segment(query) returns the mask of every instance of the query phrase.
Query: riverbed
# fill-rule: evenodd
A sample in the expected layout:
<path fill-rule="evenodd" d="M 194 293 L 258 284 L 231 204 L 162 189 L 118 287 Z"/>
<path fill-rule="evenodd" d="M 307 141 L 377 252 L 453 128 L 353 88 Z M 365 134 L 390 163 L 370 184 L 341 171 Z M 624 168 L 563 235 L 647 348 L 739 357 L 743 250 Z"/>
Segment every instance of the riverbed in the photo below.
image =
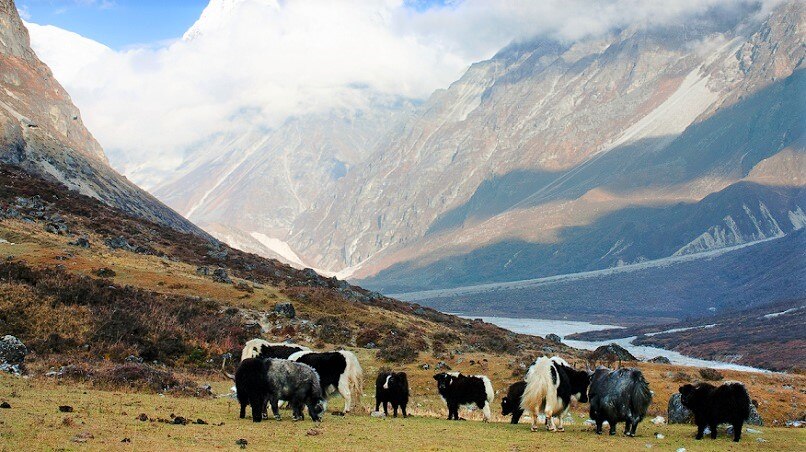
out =
<path fill-rule="evenodd" d="M 593 350 L 600 346 L 615 343 L 623 347 L 639 359 L 645 360 L 660 356 L 668 358 L 672 364 L 696 367 L 704 367 L 753 372 L 770 372 L 766 370 L 727 362 L 706 360 L 684 355 L 674 351 L 648 346 L 641 346 L 632 344 L 635 336 L 626 338 L 603 341 L 591 341 L 565 340 L 565 336 L 575 333 L 615 328 L 621 328 L 613 325 L 601 325 L 585 322 L 562 320 L 467 316 L 459 315 L 466 318 L 479 318 L 485 321 L 517 333 L 533 335 L 544 337 L 548 334 L 553 333 L 561 337 L 564 344 L 580 349 Z"/>

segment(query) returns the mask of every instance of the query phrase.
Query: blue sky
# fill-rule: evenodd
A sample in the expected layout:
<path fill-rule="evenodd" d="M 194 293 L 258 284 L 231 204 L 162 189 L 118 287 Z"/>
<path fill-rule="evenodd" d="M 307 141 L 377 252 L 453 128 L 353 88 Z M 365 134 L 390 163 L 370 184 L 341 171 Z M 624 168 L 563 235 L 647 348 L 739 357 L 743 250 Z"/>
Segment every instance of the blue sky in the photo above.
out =
<path fill-rule="evenodd" d="M 197 19 L 209 0 L 17 0 L 17 6 L 25 20 L 45 25 L 52 25 L 75 32 L 116 49 L 120 49 L 137 44 L 149 44 L 180 37 Z"/>
<path fill-rule="evenodd" d="M 209 0 L 17 0 L 17 6 L 25 20 L 44 25 L 53 25 L 85 36 L 115 49 L 121 49 L 136 45 L 147 45 L 178 38 L 197 20 Z M 417 11 L 423 11 L 430 8 L 450 5 L 454 0 L 405 0 L 406 6 Z"/>

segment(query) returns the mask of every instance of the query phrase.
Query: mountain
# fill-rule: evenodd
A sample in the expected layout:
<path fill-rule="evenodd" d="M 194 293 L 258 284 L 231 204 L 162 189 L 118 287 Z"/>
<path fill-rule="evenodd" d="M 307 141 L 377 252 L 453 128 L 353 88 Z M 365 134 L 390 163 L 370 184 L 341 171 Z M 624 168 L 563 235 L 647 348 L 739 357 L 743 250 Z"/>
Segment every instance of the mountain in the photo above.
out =
<path fill-rule="evenodd" d="M 457 268 L 454 264 L 480 250 L 515 241 L 542 248 L 583 247 L 583 242 L 565 239 L 575 229 L 606 221 L 624 210 L 699 203 L 709 195 L 764 172 L 765 184 L 803 186 L 803 116 L 804 5 L 789 1 L 761 19 L 748 10 L 664 29 L 626 29 L 605 37 L 566 44 L 538 39 L 510 46 L 490 60 L 478 63 L 446 90 L 435 93 L 399 131 L 385 140 L 377 152 L 297 221 L 288 242 L 298 255 L 325 268 L 359 267 L 351 275 L 369 286 L 388 291 L 404 278 L 420 289 L 451 286 L 459 282 L 489 282 L 585 270 L 674 255 L 706 232 L 725 229 L 722 218 L 738 214 L 728 206 L 713 206 L 709 223 L 690 224 L 691 229 L 661 238 L 663 252 L 635 251 L 633 244 L 650 238 L 639 234 L 659 225 L 648 220 L 621 224 L 621 233 L 587 238 L 606 250 L 584 261 L 568 252 L 556 271 L 539 268 L 544 262 L 519 258 L 520 247 L 497 255 L 488 267 Z M 783 229 L 793 229 L 788 212 L 777 212 L 776 219 Z M 704 240 L 685 251 L 722 246 L 718 241 Z M 437 266 L 458 273 L 447 279 L 430 273 Z M 747 241 L 756 233 L 752 225 L 735 240 Z M 625 252 L 601 258 L 611 247 Z M 804 206 L 801 199 L 791 205 L 793 213 Z"/>
<path fill-rule="evenodd" d="M 62 183 L 71 189 L 100 200 L 125 212 L 184 231 L 205 235 L 203 231 L 113 170 L 109 165 L 102 148 L 82 123 L 80 112 L 46 65 L 42 63 L 31 49 L 28 33 L 12 0 L 0 0 L 0 65 L 3 69 L 0 88 L 0 162 L 14 164 L 30 172 Z"/>

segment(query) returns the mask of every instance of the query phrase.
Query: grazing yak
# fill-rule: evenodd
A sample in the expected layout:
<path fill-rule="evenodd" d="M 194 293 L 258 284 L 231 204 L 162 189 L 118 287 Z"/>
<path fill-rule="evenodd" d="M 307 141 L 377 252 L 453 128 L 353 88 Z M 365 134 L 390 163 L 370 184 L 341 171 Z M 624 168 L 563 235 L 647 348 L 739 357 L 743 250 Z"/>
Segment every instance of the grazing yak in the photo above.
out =
<path fill-rule="evenodd" d="M 326 401 L 323 395 L 318 375 L 314 369 L 309 366 L 302 364 L 280 359 L 247 358 L 241 362 L 235 374 L 235 380 L 237 395 L 240 405 L 240 418 L 244 418 L 246 405 L 251 405 L 253 422 L 260 422 L 266 411 L 266 405 L 270 403 L 275 418 L 279 420 L 278 399 L 288 400 L 291 407 L 294 420 L 300 420 L 304 418 L 303 407 L 307 406 L 309 414 L 314 421 L 319 421 L 326 408 Z"/>
<path fill-rule="evenodd" d="M 443 373 L 435 374 L 433 378 L 437 381 L 438 392 L 447 405 L 448 411 L 448 420 L 460 420 L 458 412 L 460 406 L 469 406 L 473 404 L 477 405 L 482 410 L 485 422 L 489 422 L 491 415 L 491 409 L 490 407 L 494 397 L 494 391 L 490 380 L 487 376 L 481 375 L 473 375 L 467 376 L 457 372 Z"/>
<path fill-rule="evenodd" d="M 705 383 L 700 383 L 695 385 L 687 384 L 679 388 L 682 405 L 692 411 L 698 429 L 696 436 L 697 441 L 702 439 L 706 427 L 710 428 L 712 440 L 717 437 L 717 426 L 722 423 L 730 423 L 733 427 L 735 443 L 740 441 L 743 424 L 750 414 L 750 397 L 744 385 L 739 382 L 726 382 L 718 387 Z"/>
<path fill-rule="evenodd" d="M 616 423 L 625 422 L 625 435 L 634 437 L 638 423 L 642 421 L 652 400 L 652 395 L 647 382 L 640 370 L 633 368 L 622 368 L 614 371 L 601 367 L 592 374 L 589 392 L 590 416 L 596 423 L 596 433 L 601 435 L 603 422 L 607 421 L 609 425 L 609 434 L 613 436 L 616 432 Z"/>
<path fill-rule="evenodd" d="M 380 371 L 376 380 L 376 389 L 375 396 L 376 400 L 375 411 L 378 411 L 381 403 L 383 404 L 384 414 L 388 416 L 388 404 L 391 404 L 393 409 L 393 416 L 397 417 L 399 408 L 401 409 L 403 418 L 407 417 L 406 409 L 409 399 L 409 387 L 406 373 L 402 372 Z"/>
<path fill-rule="evenodd" d="M 287 359 L 292 354 L 301 351 L 310 351 L 309 347 L 286 343 L 271 343 L 262 339 L 257 338 L 248 341 L 245 345 L 242 351 L 241 360 L 258 357 L 265 358 L 270 358 Z"/>
<path fill-rule="evenodd" d="M 363 371 L 355 354 L 349 351 L 320 352 L 300 351 L 289 356 L 289 360 L 307 364 L 316 370 L 320 378 L 322 389 L 326 395 L 338 392 L 345 400 L 344 413 L 348 412 L 355 406 L 359 404 L 363 386 Z"/>
<path fill-rule="evenodd" d="M 556 357 L 552 358 L 542 357 L 537 359 L 527 373 L 525 390 L 521 402 L 521 408 L 531 413 L 533 419 L 531 428 L 532 432 L 537 430 L 537 415 L 542 410 L 546 416 L 546 428 L 551 431 L 564 431 L 562 424 L 562 416 L 568 411 L 572 398 L 583 403 L 587 403 L 587 391 L 590 380 L 589 374 L 585 371 L 580 371 L 570 367 L 563 359 Z M 554 417 L 559 417 L 559 425 L 555 424 Z"/>
<path fill-rule="evenodd" d="M 503 416 L 512 415 L 510 423 L 513 424 L 517 424 L 524 411 L 521 407 L 521 401 L 526 385 L 526 381 L 519 381 L 511 385 L 508 390 L 507 395 L 503 398 L 501 403 Z"/>

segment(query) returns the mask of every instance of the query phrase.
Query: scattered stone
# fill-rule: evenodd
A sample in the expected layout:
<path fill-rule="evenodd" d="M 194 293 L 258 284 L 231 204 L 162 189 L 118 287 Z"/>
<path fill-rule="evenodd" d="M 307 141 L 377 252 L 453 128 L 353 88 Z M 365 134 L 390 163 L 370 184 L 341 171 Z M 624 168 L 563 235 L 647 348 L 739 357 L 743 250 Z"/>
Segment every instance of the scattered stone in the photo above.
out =
<path fill-rule="evenodd" d="M 130 245 L 126 239 L 122 237 L 116 237 L 114 238 L 110 238 L 106 239 L 104 243 L 111 249 L 119 249 L 132 250 L 135 248 Z"/>
<path fill-rule="evenodd" d="M 668 403 L 667 412 L 668 424 L 684 424 L 691 423 L 693 416 L 690 410 L 683 406 L 681 400 L 681 394 L 675 393 L 670 398 Z"/>
<path fill-rule="evenodd" d="M 655 425 L 661 425 L 666 424 L 666 419 L 662 416 L 657 416 L 650 421 Z"/>
<path fill-rule="evenodd" d="M 658 432 L 657 432 L 654 434 L 655 438 L 660 439 L 664 439 L 665 437 L 666 436 Z"/>
<path fill-rule="evenodd" d="M 371 417 L 378 418 L 383 418 L 387 416 L 382 412 L 378 411 L 377 411 L 373 411 L 370 413 Z"/>
<path fill-rule="evenodd" d="M 142 364 L 144 362 L 143 358 L 134 355 L 130 355 L 124 359 L 125 362 L 132 363 Z"/>
<path fill-rule="evenodd" d="M 804 423 L 803 421 L 797 420 L 793 420 L 789 421 L 786 421 L 785 424 L 786 427 L 795 428 L 799 428 L 803 427 Z"/>
<path fill-rule="evenodd" d="M 671 362 L 667 357 L 663 356 L 658 356 L 648 360 L 648 362 L 662 364 L 671 364 Z"/>
<path fill-rule="evenodd" d="M 68 405 L 63 405 L 59 406 L 59 411 L 65 413 L 69 413 L 74 411 L 73 407 Z"/>
<path fill-rule="evenodd" d="M 94 274 L 99 277 L 104 278 L 110 278 L 116 276 L 116 272 L 110 268 L 104 267 L 94 271 Z"/>
<path fill-rule="evenodd" d="M 756 439 L 757 442 L 762 443 L 769 442 L 765 439 L 760 437 Z"/>
<path fill-rule="evenodd" d="M 430 364 L 426 363 L 421 366 L 421 368 L 424 370 L 429 370 L 431 368 Z"/>
<path fill-rule="evenodd" d="M 209 267 L 205 266 L 198 266 L 196 270 L 196 274 L 200 276 L 209 276 L 210 272 L 210 271 Z"/>
<path fill-rule="evenodd" d="M 545 335 L 545 339 L 549 341 L 554 343 L 561 344 L 562 339 L 559 335 L 552 333 Z"/>
<path fill-rule="evenodd" d="M 746 432 L 752 434 L 760 434 L 763 433 L 759 430 L 751 428 L 746 428 Z"/>
<path fill-rule="evenodd" d="M 6 401 L 2 401 L 4 402 L 0 403 L 0 409 L 10 409 L 11 407 L 11 405 Z"/>
<path fill-rule="evenodd" d="M 278 303 L 274 306 L 273 312 L 283 316 L 290 319 L 294 319 L 296 316 L 296 312 L 294 307 L 292 303 L 288 302 L 284 302 Z"/>
<path fill-rule="evenodd" d="M 50 222 L 45 225 L 45 231 L 54 234 L 63 235 L 68 233 L 68 228 L 66 224 L 62 222 Z"/>
<path fill-rule="evenodd" d="M 221 283 L 231 284 L 232 281 L 228 274 L 227 269 L 220 267 L 213 271 L 212 277 L 213 281 Z"/>
<path fill-rule="evenodd" d="M 724 375 L 718 371 L 714 369 L 710 368 L 703 368 L 699 370 L 700 376 L 704 379 L 708 381 L 718 381 L 724 379 Z"/>
<path fill-rule="evenodd" d="M 136 417 L 136 419 L 143 422 L 147 422 L 149 419 L 149 418 L 145 413 L 141 413 L 140 415 Z"/>
<path fill-rule="evenodd" d="M 77 443 L 84 443 L 91 439 L 94 439 L 94 435 L 89 432 L 84 431 L 76 435 L 71 438 L 71 441 Z"/>
<path fill-rule="evenodd" d="M 449 371 L 452 369 L 451 368 L 448 364 L 443 361 L 439 361 L 436 366 L 436 369 L 439 370 L 445 370 Z"/>
<path fill-rule="evenodd" d="M 627 350 L 615 343 L 611 343 L 611 344 L 600 346 L 590 354 L 590 358 L 596 361 L 636 361 L 637 359 Z"/>
<path fill-rule="evenodd" d="M 682 448 L 679 448 L 675 451 L 678 452 L 686 452 L 686 449 L 681 447 Z"/>
<path fill-rule="evenodd" d="M 237 445 L 240 446 L 241 449 L 245 449 L 248 444 L 248 441 L 245 439 L 241 438 L 235 441 L 236 446 Z"/>

